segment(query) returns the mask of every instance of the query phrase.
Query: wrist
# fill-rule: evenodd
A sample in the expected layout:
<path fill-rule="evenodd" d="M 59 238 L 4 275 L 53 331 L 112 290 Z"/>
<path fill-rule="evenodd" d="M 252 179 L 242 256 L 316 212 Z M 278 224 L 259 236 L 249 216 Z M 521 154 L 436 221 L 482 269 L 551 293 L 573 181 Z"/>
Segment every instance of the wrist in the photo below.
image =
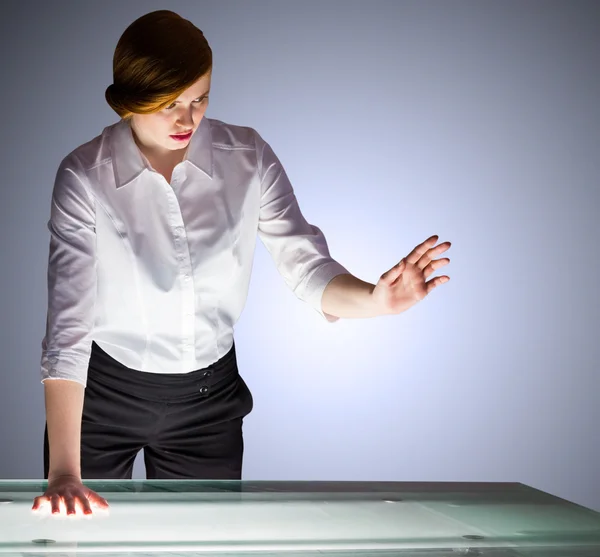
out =
<path fill-rule="evenodd" d="M 59 480 L 68 479 L 73 479 L 81 481 L 81 473 L 74 471 L 51 471 L 48 475 L 48 482 L 54 482 Z"/>
<path fill-rule="evenodd" d="M 375 285 L 361 280 L 350 274 L 343 274 L 333 278 L 326 287 L 322 299 L 322 309 L 327 314 L 342 318 L 367 318 L 376 316 L 382 314 L 378 301 L 373 295 L 375 289 Z"/>

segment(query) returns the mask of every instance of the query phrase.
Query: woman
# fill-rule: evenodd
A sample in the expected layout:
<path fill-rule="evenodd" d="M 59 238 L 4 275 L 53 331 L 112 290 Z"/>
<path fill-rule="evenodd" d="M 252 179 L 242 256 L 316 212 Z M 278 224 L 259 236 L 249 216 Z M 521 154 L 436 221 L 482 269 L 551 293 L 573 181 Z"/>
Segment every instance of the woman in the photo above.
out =
<path fill-rule="evenodd" d="M 135 457 L 143 447 L 148 478 L 241 479 L 243 449 L 242 425 L 254 402 L 237 368 L 233 332 L 247 295 L 256 235 L 264 242 L 289 288 L 331 323 L 342 317 L 364 317 L 401 313 L 449 277 L 426 278 L 450 260 L 433 258 L 449 248 L 448 242 L 436 246 L 437 235 L 430 238 L 372 285 L 356 278 L 330 256 L 323 233 L 303 218 L 285 171 L 271 148 L 255 130 L 205 118 L 211 81 L 212 52 L 201 30 L 171 11 L 160 10 L 137 19 L 125 31 L 117 44 L 113 62 L 113 83 L 106 91 L 106 101 L 122 119 L 65 157 L 59 167 L 51 197 L 48 313 L 41 365 L 46 401 L 45 476 L 49 481 L 47 491 L 34 501 L 34 510 L 49 502 L 53 513 L 60 513 L 62 501 L 68 514 L 108 505 L 107 501 L 83 485 L 81 479 L 130 478 Z"/>

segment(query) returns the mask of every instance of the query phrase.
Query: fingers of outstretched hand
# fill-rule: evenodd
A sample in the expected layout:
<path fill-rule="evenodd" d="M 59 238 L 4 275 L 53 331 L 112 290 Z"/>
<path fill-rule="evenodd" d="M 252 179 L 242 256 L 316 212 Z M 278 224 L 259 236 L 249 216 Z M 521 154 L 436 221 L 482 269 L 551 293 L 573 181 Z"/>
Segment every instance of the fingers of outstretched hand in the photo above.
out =
<path fill-rule="evenodd" d="M 418 245 L 410 252 L 406 258 L 407 262 L 411 264 L 416 264 L 425 253 L 434 246 L 438 239 L 438 235 L 433 235 L 423 242 Z"/>
<path fill-rule="evenodd" d="M 428 295 L 434 288 L 435 288 L 440 285 L 449 281 L 450 279 L 449 277 L 444 275 L 445 276 L 436 277 L 426 282 L 426 291 Z"/>
<path fill-rule="evenodd" d="M 450 263 L 450 258 L 441 258 L 443 259 L 434 260 L 429 263 L 424 267 L 423 272 L 424 277 L 427 278 L 433 274 L 436 271 L 442 267 Z"/>
<path fill-rule="evenodd" d="M 444 242 L 436 246 L 435 245 L 439 238 L 438 235 L 434 235 L 415 247 L 406 258 L 407 262 L 411 264 L 415 264 L 422 269 L 435 257 L 448 250 L 451 246 L 451 242 Z"/>
<path fill-rule="evenodd" d="M 423 270 L 433 261 L 435 257 L 439 256 L 450 248 L 451 244 L 450 242 L 444 242 L 427 250 L 419 259 L 415 265 L 422 270 Z"/>

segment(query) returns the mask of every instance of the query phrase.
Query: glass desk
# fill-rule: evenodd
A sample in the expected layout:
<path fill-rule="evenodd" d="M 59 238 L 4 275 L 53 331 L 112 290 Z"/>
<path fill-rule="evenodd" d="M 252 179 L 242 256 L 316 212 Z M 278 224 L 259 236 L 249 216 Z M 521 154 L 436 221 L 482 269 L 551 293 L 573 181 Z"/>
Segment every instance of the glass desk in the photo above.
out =
<path fill-rule="evenodd" d="M 34 497 L 43 493 L 46 483 L 41 481 L 0 481 L 0 556 L 29 554 L 57 557 L 83 556 L 204 555 L 270 557 L 291 557 L 325 555 L 340 557 L 374 556 L 468 557 L 600 557 L 600 513 L 585 508 L 519 483 L 440 483 L 370 482 L 154 481 L 131 480 L 127 481 L 84 481 L 109 501 L 110 509 L 87 517 L 52 516 L 49 510 L 32 513 L 31 508 Z"/>

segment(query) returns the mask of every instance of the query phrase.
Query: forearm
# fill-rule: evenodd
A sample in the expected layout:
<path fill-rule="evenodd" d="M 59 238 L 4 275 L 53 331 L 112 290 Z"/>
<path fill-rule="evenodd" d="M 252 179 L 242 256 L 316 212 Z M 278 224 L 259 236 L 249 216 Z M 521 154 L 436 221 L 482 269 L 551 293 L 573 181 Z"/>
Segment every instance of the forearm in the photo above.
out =
<path fill-rule="evenodd" d="M 375 285 L 365 282 L 350 274 L 342 274 L 333 278 L 326 287 L 322 299 L 322 309 L 324 313 L 342 318 L 366 318 L 375 317 L 381 315 L 381 310 L 374 304 L 372 295 Z"/>
<path fill-rule="evenodd" d="M 74 381 L 58 379 L 44 381 L 45 393 L 46 415 L 50 453 L 49 479 L 63 475 L 73 475 L 79 477 L 81 473 L 80 458 L 81 423 L 84 397 L 84 386 Z"/>

